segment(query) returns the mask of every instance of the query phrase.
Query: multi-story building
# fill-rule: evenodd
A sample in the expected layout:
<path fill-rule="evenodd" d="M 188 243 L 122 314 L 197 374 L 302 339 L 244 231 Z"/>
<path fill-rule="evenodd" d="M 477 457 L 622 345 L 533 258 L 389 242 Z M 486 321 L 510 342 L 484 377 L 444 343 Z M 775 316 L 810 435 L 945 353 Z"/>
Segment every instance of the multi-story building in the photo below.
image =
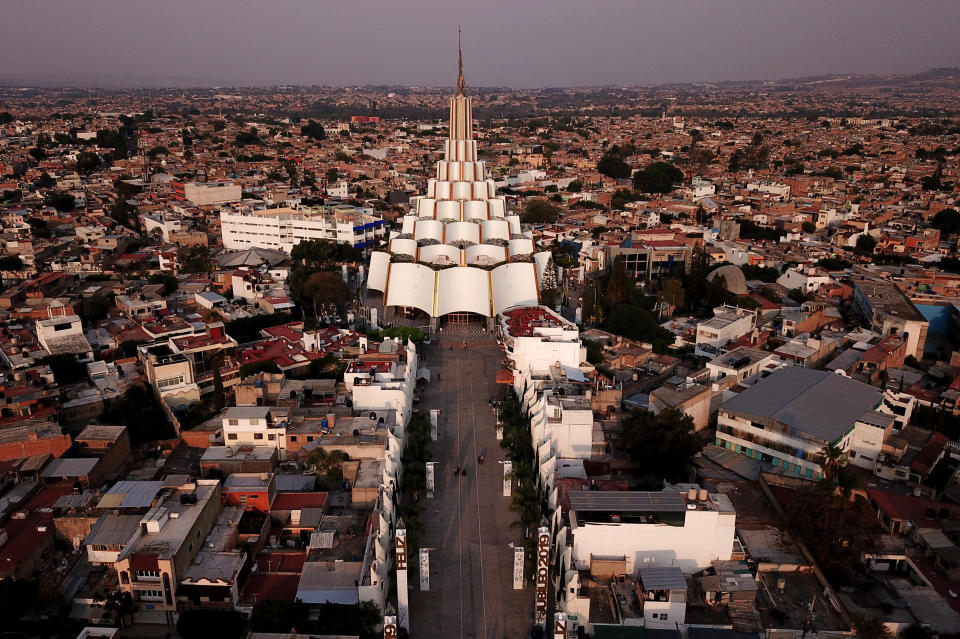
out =
<path fill-rule="evenodd" d="M 281 461 L 286 459 L 286 425 L 289 414 L 289 409 L 284 407 L 232 407 L 227 409 L 222 418 L 224 441 L 227 447 L 235 447 L 244 445 L 253 446 L 263 446 L 277 449 L 278 457 Z"/>
<path fill-rule="evenodd" d="M 853 281 L 853 298 L 854 308 L 871 329 L 884 335 L 889 334 L 899 335 L 907 341 L 906 353 L 919 359 L 923 357 L 929 323 L 925 316 L 918 310 L 902 290 L 893 282 L 861 279 Z"/>
<path fill-rule="evenodd" d="M 558 362 L 566 368 L 576 369 L 584 358 L 578 328 L 555 312 L 543 306 L 517 308 L 506 311 L 500 315 L 500 332 L 506 354 L 516 370 L 544 370 Z"/>
<path fill-rule="evenodd" d="M 714 357 L 724 352 L 728 344 L 749 333 L 753 328 L 756 322 L 756 311 L 725 305 L 714 309 L 714 317 L 710 319 L 697 324 L 695 339 L 695 355 L 699 357 Z"/>
<path fill-rule="evenodd" d="M 224 248 L 231 250 L 241 250 L 255 247 L 280 250 L 289 254 L 298 242 L 310 240 L 326 240 L 352 246 L 361 249 L 376 245 L 386 232 L 382 218 L 360 212 L 348 206 L 322 208 L 299 207 L 244 211 L 223 210 L 220 214 L 221 230 Z"/>
<path fill-rule="evenodd" d="M 690 253 L 690 248 L 682 240 L 672 239 L 627 239 L 619 246 L 609 248 L 608 264 L 612 264 L 616 258 L 622 256 L 627 273 L 643 283 L 665 280 L 675 276 L 683 276 Z"/>
<path fill-rule="evenodd" d="M 789 366 L 777 370 L 722 405 L 719 410 L 716 437 L 717 444 L 767 464 L 778 470 L 812 479 L 819 479 L 823 476 L 824 449 L 831 446 L 846 454 L 852 464 L 873 470 L 887 436 L 892 433 L 895 420 L 893 415 L 882 411 L 883 392 L 879 389 L 834 373 Z"/>
<path fill-rule="evenodd" d="M 176 593 L 181 580 L 202 548 L 205 539 L 217 521 L 221 507 L 219 480 L 202 480 L 188 481 L 176 486 L 168 487 L 162 500 L 140 518 L 138 535 L 135 540 L 126 543 L 115 564 L 120 590 L 131 594 L 137 605 L 166 614 L 168 624 L 173 622 L 173 614 L 177 609 Z"/>
<path fill-rule="evenodd" d="M 174 198 L 179 201 L 187 201 L 196 206 L 211 206 L 239 202 L 242 198 L 242 190 L 241 186 L 230 181 L 200 183 L 194 182 L 173 182 Z"/>

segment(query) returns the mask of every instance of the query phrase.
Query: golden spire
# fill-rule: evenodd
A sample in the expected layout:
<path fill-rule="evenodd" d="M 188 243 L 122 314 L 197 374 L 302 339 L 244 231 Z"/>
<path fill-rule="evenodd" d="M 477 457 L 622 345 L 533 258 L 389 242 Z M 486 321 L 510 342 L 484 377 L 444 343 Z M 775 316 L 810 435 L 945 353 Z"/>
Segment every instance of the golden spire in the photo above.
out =
<path fill-rule="evenodd" d="M 459 70 L 457 83 L 458 95 L 464 95 L 465 81 L 463 74 L 461 39 L 462 30 L 458 26 L 458 66 Z"/>

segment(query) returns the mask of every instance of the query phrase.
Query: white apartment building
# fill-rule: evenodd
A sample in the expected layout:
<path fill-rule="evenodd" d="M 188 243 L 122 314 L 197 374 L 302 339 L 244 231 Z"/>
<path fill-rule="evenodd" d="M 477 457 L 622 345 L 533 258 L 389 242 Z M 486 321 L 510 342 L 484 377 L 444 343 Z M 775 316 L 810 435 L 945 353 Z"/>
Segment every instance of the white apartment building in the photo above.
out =
<path fill-rule="evenodd" d="M 586 357 L 580 341 L 578 327 L 545 306 L 516 308 L 506 311 L 499 316 L 499 327 L 507 358 L 511 360 L 514 369 L 521 371 L 543 371 L 558 363 L 566 369 L 579 369 L 579 365 Z"/>
<path fill-rule="evenodd" d="M 280 250 L 289 254 L 297 243 L 308 240 L 326 240 L 349 245 L 359 249 L 374 245 L 385 235 L 384 222 L 381 218 L 359 212 L 350 207 L 324 209 L 301 207 L 296 209 L 286 208 L 246 211 L 223 210 L 220 215 L 222 236 L 224 247 L 229 250 L 242 250 L 255 247 Z"/>
<path fill-rule="evenodd" d="M 410 341 L 405 345 L 393 340 L 384 340 L 379 346 L 379 352 L 383 354 L 383 359 L 368 358 L 362 361 L 352 362 L 344 373 L 344 383 L 352 392 L 353 407 L 362 413 L 374 413 L 379 417 L 389 414 L 394 415 L 397 428 L 397 437 L 402 439 L 404 427 L 412 415 L 414 394 L 419 360 L 415 345 Z"/>
<path fill-rule="evenodd" d="M 721 494 L 708 494 L 706 490 L 671 487 L 659 492 L 633 491 L 570 491 L 570 533 L 573 541 L 569 569 L 592 570 L 598 560 L 616 559 L 623 562 L 623 574 L 637 576 L 642 568 L 650 566 L 679 568 L 687 575 L 710 566 L 713 560 L 730 560 L 734 546 L 736 513 L 727 497 Z"/>
<path fill-rule="evenodd" d="M 157 215 L 144 215 L 139 217 L 144 227 L 144 231 L 149 235 L 159 232 L 164 242 L 169 242 L 170 233 L 180 233 L 183 229 L 183 224 L 181 219 L 163 214 Z"/>
<path fill-rule="evenodd" d="M 241 186 L 230 181 L 210 182 L 205 183 L 189 182 L 174 182 L 174 196 L 176 200 L 189 202 L 195 206 L 209 206 L 225 204 L 242 201 L 242 190 Z"/>
<path fill-rule="evenodd" d="M 280 407 L 230 407 L 226 411 L 222 419 L 224 442 L 226 446 L 231 447 L 246 445 L 255 446 L 263 446 L 278 449 L 278 458 L 282 461 L 286 459 L 286 426 L 289 409 Z"/>
<path fill-rule="evenodd" d="M 747 192 L 755 192 L 769 195 L 774 199 L 785 202 L 790 199 L 791 191 L 791 186 L 774 183 L 750 182 L 746 186 Z"/>
<path fill-rule="evenodd" d="M 723 352 L 730 341 L 736 340 L 750 332 L 756 323 L 756 311 L 737 307 L 722 306 L 714 309 L 714 317 L 698 324 L 696 329 L 695 346 L 695 355 L 699 357 L 714 357 Z"/>
<path fill-rule="evenodd" d="M 790 290 L 799 288 L 806 293 L 818 291 L 823 284 L 830 284 L 834 282 L 827 272 L 821 269 L 811 266 L 798 266 L 787 270 L 777 279 L 777 283 Z"/>

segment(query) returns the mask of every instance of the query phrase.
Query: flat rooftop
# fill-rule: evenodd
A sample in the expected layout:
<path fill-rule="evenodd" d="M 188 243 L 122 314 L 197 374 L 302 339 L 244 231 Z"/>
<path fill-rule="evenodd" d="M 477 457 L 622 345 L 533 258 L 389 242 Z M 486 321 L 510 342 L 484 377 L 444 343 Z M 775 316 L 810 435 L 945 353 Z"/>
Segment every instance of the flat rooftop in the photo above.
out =
<path fill-rule="evenodd" d="M 854 284 L 863 294 L 874 308 L 896 317 L 906 320 L 921 321 L 926 321 L 925 317 L 921 314 L 902 290 L 893 282 L 870 280 L 855 280 Z"/>

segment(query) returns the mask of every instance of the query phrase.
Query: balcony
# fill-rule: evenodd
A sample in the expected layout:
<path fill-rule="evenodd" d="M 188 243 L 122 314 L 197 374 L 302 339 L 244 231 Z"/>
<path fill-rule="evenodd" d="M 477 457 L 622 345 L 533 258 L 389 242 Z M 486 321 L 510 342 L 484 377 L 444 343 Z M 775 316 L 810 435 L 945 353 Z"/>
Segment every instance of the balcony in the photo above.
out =
<path fill-rule="evenodd" d="M 820 465 L 824 464 L 825 458 L 818 452 L 812 452 L 808 449 L 797 446 L 791 446 L 756 434 L 745 430 L 736 428 L 723 424 L 718 424 L 716 429 L 718 433 L 724 433 L 754 444 L 782 453 L 788 457 L 793 458 L 797 457 L 797 451 L 802 449 L 803 453 L 802 459 Z"/>

